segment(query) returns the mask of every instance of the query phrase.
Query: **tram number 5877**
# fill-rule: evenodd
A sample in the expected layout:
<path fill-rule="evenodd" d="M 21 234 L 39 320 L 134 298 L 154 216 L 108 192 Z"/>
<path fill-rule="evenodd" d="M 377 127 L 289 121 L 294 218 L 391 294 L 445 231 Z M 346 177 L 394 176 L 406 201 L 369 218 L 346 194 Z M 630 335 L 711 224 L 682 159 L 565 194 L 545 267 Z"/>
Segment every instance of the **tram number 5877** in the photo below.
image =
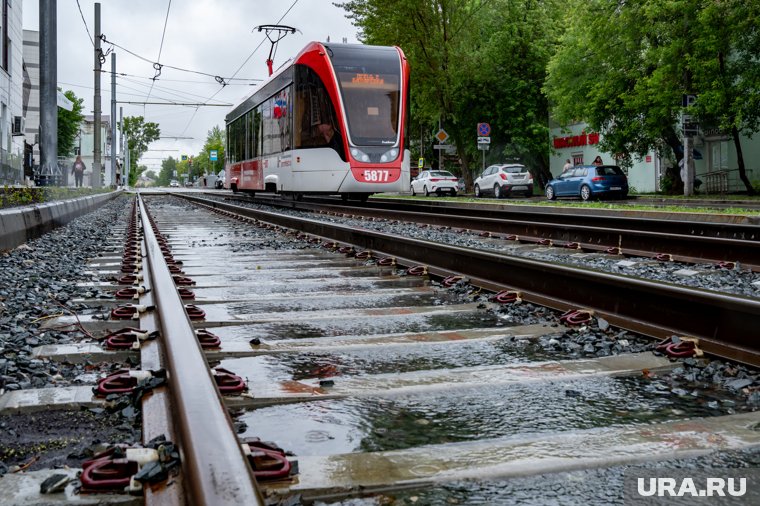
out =
<path fill-rule="evenodd" d="M 388 170 L 364 170 L 363 175 L 365 181 L 370 182 L 388 182 L 390 179 L 390 174 Z"/>

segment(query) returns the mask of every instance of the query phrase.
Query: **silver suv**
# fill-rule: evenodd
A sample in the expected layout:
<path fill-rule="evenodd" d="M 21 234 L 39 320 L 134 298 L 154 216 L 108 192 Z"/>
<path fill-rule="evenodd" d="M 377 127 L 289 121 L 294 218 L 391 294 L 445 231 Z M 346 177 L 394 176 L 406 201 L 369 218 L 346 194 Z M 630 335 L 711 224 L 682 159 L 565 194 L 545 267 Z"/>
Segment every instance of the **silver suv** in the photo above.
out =
<path fill-rule="evenodd" d="M 533 195 L 533 180 L 532 176 L 526 167 L 520 164 L 501 164 L 490 166 L 484 170 L 482 174 L 474 181 L 474 191 L 476 197 L 481 197 L 487 194 L 491 194 L 496 198 L 501 198 L 508 195 L 519 194 L 529 197 Z"/>

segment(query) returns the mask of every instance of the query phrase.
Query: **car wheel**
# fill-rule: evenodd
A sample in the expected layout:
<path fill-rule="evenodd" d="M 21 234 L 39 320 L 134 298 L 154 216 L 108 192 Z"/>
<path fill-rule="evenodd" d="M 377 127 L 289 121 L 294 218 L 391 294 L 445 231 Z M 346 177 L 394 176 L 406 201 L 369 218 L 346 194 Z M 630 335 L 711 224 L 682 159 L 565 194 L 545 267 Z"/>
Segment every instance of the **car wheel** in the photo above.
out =
<path fill-rule="evenodd" d="M 494 196 L 497 200 L 498 199 L 502 198 L 502 191 L 500 185 L 496 184 L 495 183 L 493 190 Z"/>
<path fill-rule="evenodd" d="M 591 189 L 586 185 L 583 185 L 580 190 L 580 197 L 583 201 L 587 201 L 591 199 L 592 195 Z"/>
<path fill-rule="evenodd" d="M 481 193 L 480 188 L 478 184 L 475 184 L 474 189 L 474 194 L 476 198 L 478 198 L 482 196 Z"/>
<path fill-rule="evenodd" d="M 554 190 L 552 186 L 546 186 L 545 190 L 545 194 L 548 200 L 554 200 L 556 199 L 556 195 Z"/>
<path fill-rule="evenodd" d="M 430 195 L 430 193 L 426 185 L 425 187 L 424 185 L 423 190 L 424 194 L 426 197 Z"/>

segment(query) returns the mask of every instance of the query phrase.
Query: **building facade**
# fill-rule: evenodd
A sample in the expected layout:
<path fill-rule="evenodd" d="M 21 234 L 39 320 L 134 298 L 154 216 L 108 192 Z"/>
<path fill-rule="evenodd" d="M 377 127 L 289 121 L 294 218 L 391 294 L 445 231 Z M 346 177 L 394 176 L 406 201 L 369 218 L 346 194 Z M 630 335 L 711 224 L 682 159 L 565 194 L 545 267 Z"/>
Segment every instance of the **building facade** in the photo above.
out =
<path fill-rule="evenodd" d="M 715 129 L 704 128 L 694 138 L 694 151 L 696 178 L 702 182 L 698 190 L 705 193 L 726 193 L 747 191 L 738 174 L 738 159 L 735 145 L 730 135 Z M 591 164 L 596 156 L 600 156 L 605 164 L 619 164 L 613 154 L 600 151 L 598 145 L 602 135 L 591 131 L 586 123 L 581 122 L 563 127 L 550 123 L 551 146 L 550 163 L 550 170 L 555 177 L 562 172 L 562 168 L 568 159 L 575 165 Z M 626 171 L 631 189 L 631 193 L 651 193 L 659 191 L 662 176 L 673 161 L 659 156 L 653 151 L 640 158 L 634 158 L 632 167 L 621 167 Z M 742 136 L 741 141 L 742 152 L 748 178 L 752 181 L 760 181 L 760 139 L 757 135 L 753 138 Z"/>
<path fill-rule="evenodd" d="M 28 79 L 28 86 L 25 82 L 24 101 L 23 109 L 25 120 L 24 140 L 26 144 L 25 171 L 27 178 L 31 176 L 32 167 L 40 163 L 39 141 L 40 123 L 40 64 L 39 54 L 40 44 L 38 31 L 23 30 L 23 59 Z"/>
<path fill-rule="evenodd" d="M 23 101 L 24 69 L 22 51 L 22 1 L 0 0 L 0 184 L 24 184 L 23 164 L 24 150 L 23 132 L 24 128 Z"/>

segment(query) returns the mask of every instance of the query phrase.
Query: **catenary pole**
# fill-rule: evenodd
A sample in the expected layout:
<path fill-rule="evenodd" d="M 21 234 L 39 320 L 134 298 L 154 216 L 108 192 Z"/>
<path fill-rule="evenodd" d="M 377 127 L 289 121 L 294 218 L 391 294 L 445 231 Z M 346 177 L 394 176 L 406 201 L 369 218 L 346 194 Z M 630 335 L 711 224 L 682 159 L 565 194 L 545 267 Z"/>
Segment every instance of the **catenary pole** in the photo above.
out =
<path fill-rule="evenodd" d="M 112 184 L 115 184 L 116 165 L 117 155 L 116 143 L 117 137 L 116 133 L 117 129 L 116 116 L 116 56 L 115 52 L 111 52 L 111 117 L 110 121 L 111 129 L 111 149 L 110 166 L 111 180 Z"/>
<path fill-rule="evenodd" d="M 56 173 L 58 148 L 57 141 L 58 132 L 57 115 L 57 9 L 55 0 L 39 0 L 39 9 L 40 44 L 39 49 L 40 73 L 40 136 L 41 174 L 51 175 Z"/>
<path fill-rule="evenodd" d="M 94 5 L 95 18 L 94 23 L 95 38 L 94 59 L 94 140 L 92 176 L 92 188 L 101 188 L 101 82 L 101 22 L 101 4 L 97 2 Z"/>

